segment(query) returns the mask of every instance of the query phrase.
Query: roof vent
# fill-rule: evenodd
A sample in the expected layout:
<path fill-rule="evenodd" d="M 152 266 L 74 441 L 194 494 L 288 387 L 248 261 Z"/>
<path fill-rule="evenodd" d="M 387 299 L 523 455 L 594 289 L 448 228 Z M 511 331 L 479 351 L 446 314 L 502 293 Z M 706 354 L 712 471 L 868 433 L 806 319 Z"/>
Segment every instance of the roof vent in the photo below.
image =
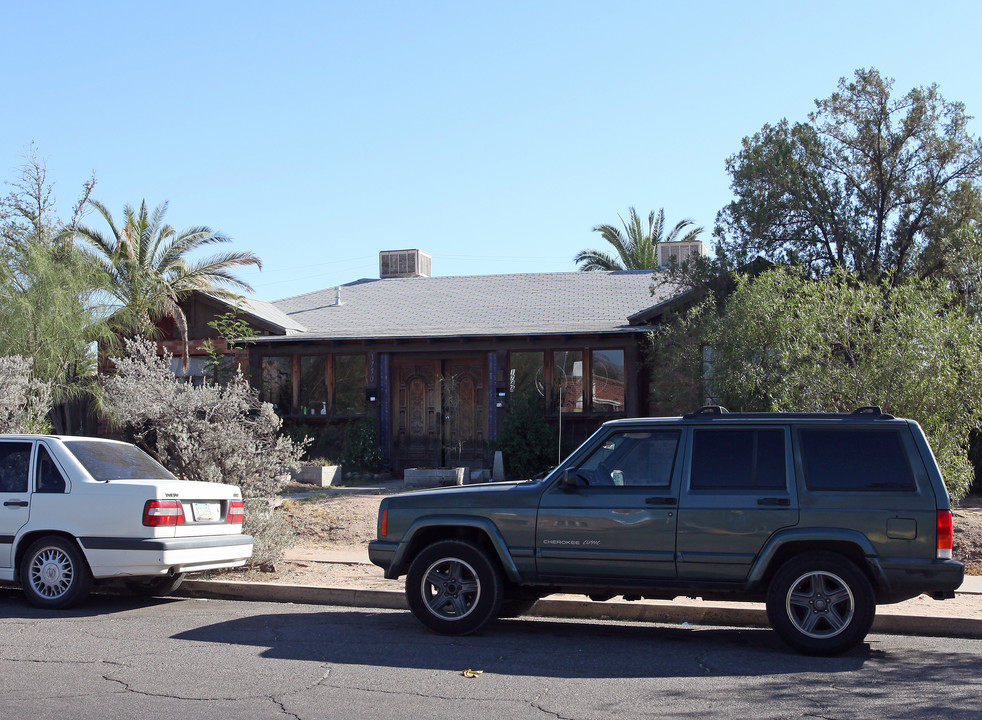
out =
<path fill-rule="evenodd" d="M 383 251 L 379 253 L 379 272 L 382 279 L 391 278 L 432 277 L 432 255 L 417 249 L 409 249 L 407 250 L 399 250 Z"/>
<path fill-rule="evenodd" d="M 705 250 L 704 243 L 699 240 L 686 241 L 662 242 L 657 245 L 659 267 L 667 267 L 673 259 L 676 264 L 680 264 L 696 257 L 705 255 Z"/>

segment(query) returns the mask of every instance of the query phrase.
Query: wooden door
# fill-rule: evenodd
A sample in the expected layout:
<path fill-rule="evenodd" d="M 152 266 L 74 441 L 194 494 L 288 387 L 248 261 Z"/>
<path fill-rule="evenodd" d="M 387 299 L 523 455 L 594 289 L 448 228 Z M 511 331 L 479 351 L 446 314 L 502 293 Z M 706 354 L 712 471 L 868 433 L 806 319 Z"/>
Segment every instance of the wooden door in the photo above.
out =
<path fill-rule="evenodd" d="M 443 405 L 445 422 L 443 430 L 444 446 L 444 462 L 449 466 L 468 466 L 472 468 L 482 468 L 488 465 L 488 406 L 487 361 L 482 358 L 457 359 L 443 362 Z"/>
<path fill-rule="evenodd" d="M 393 397 L 395 424 L 393 443 L 393 467 L 398 470 L 414 467 L 437 467 L 442 464 L 441 451 L 441 401 L 438 360 L 396 360 L 394 378 L 395 390 Z"/>

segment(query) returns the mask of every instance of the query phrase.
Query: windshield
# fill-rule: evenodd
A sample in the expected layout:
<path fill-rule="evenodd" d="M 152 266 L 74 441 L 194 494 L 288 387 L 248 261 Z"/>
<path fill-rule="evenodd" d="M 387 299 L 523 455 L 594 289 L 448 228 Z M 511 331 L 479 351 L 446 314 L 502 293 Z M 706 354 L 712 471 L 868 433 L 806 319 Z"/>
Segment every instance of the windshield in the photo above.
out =
<path fill-rule="evenodd" d="M 141 450 L 131 444 L 80 440 L 64 441 L 65 447 L 70 451 L 94 479 L 101 481 L 132 479 L 176 479 L 169 471 Z"/>

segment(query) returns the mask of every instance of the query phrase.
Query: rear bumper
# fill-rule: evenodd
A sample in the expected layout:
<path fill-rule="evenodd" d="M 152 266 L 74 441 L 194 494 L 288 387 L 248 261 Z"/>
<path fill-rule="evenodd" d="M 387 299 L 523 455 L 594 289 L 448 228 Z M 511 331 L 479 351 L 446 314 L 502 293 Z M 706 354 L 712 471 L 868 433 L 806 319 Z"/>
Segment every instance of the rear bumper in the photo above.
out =
<path fill-rule="evenodd" d="M 391 543 L 374 540 L 369 542 L 368 551 L 370 561 L 374 564 L 380 567 L 385 571 L 384 576 L 389 579 L 393 579 L 399 576 L 390 573 L 390 569 L 394 560 L 399 543 Z"/>
<path fill-rule="evenodd" d="M 94 578 L 99 578 L 195 572 L 243 566 L 253 554 L 253 536 L 237 534 L 215 536 L 143 539 L 103 537 L 84 537 L 79 539 Z"/>
<path fill-rule="evenodd" d="M 881 602 L 897 602 L 922 594 L 927 594 L 937 599 L 953 598 L 956 589 L 961 585 L 964 579 L 964 565 L 959 560 L 936 560 L 932 562 L 882 561 L 878 564 L 883 582 L 879 592 Z"/>

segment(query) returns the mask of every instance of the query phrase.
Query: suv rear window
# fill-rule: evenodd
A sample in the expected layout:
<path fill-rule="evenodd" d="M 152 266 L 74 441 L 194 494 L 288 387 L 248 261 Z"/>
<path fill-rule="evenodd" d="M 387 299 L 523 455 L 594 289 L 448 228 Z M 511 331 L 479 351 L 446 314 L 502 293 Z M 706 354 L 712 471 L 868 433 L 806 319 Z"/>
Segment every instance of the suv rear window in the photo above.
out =
<path fill-rule="evenodd" d="M 694 490 L 784 489 L 787 485 L 785 457 L 785 442 L 784 431 L 780 429 L 757 430 L 699 429 L 694 432 L 690 486 Z"/>
<path fill-rule="evenodd" d="M 912 491 L 917 488 L 900 435 L 895 431 L 802 429 L 799 434 L 801 441 L 801 454 L 807 488 L 812 491 Z"/>

